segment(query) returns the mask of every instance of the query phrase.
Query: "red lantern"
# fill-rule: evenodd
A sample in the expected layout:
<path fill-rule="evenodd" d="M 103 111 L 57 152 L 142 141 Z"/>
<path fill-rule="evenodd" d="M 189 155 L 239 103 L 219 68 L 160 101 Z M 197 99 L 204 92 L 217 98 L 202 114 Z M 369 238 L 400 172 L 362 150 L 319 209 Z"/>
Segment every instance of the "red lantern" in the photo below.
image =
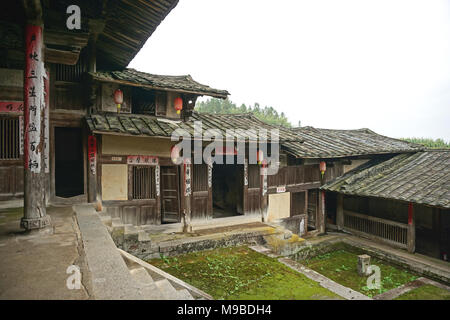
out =
<path fill-rule="evenodd" d="M 114 101 L 117 107 L 118 113 L 120 113 L 120 109 L 121 105 L 123 102 L 123 93 L 120 89 L 116 89 L 114 93 Z"/>
<path fill-rule="evenodd" d="M 264 154 L 262 150 L 259 150 L 257 153 L 257 160 L 258 164 L 261 164 L 264 159 Z"/>
<path fill-rule="evenodd" d="M 326 163 L 325 161 L 321 161 L 319 165 L 321 174 L 323 178 L 323 176 L 326 170 Z"/>
<path fill-rule="evenodd" d="M 174 107 L 175 109 L 177 114 L 181 114 L 180 113 L 183 107 L 183 103 L 182 98 L 178 97 L 176 99 L 175 97 L 174 103 Z"/>
<path fill-rule="evenodd" d="M 175 145 L 171 147 L 171 159 L 174 164 L 180 164 L 180 150 L 178 146 L 176 145 Z"/>

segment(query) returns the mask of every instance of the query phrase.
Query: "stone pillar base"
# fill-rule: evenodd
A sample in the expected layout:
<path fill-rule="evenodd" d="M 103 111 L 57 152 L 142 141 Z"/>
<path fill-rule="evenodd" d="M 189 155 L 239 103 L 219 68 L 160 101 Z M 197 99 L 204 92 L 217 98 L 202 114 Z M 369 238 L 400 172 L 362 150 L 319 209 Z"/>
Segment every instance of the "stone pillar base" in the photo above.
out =
<path fill-rule="evenodd" d="M 22 228 L 27 230 L 40 229 L 52 226 L 51 225 L 51 220 L 50 216 L 46 215 L 44 217 L 38 218 L 25 218 L 23 217 L 20 222 L 21 229 Z"/>

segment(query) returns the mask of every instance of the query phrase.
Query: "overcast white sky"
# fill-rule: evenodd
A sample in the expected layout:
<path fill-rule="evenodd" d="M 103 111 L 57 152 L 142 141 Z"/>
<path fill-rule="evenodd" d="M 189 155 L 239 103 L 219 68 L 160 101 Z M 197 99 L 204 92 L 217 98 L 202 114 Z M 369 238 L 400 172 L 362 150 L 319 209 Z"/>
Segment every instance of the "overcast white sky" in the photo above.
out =
<path fill-rule="evenodd" d="M 167 16 L 129 66 L 150 73 L 175 75 L 188 74 L 201 83 L 229 91 L 231 100 L 236 103 L 271 105 L 280 112 L 284 112 L 294 126 L 300 119 L 302 126 L 310 125 L 315 127 L 349 129 L 367 127 L 381 134 L 396 137 L 423 137 L 442 138 L 450 142 L 450 1 L 428 0 L 419 1 L 381 0 L 330 1 L 320 0 L 301 1 L 297 0 L 180 0 L 176 8 Z"/>

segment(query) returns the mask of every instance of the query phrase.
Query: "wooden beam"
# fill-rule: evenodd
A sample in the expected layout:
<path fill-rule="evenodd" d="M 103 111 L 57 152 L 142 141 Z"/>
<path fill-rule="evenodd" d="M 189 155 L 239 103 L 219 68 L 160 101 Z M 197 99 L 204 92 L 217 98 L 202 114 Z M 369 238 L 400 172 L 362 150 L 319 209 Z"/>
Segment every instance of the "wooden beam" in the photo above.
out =
<path fill-rule="evenodd" d="M 89 37 L 89 33 L 79 33 L 50 29 L 45 29 L 44 43 L 47 45 L 55 45 L 60 46 L 71 47 L 75 48 L 79 50 L 84 47 L 88 44 Z"/>
<path fill-rule="evenodd" d="M 77 62 L 79 58 L 80 51 L 68 51 L 57 49 L 46 47 L 45 50 L 45 62 L 49 63 L 53 63 L 69 65 L 75 65 Z"/>

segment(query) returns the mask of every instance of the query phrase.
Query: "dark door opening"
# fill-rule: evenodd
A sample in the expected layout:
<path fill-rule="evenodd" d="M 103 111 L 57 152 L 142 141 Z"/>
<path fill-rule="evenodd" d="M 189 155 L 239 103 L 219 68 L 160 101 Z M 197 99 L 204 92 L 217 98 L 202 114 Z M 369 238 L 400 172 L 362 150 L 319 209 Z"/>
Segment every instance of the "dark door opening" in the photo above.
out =
<path fill-rule="evenodd" d="M 243 165 L 225 164 L 213 164 L 212 183 L 213 211 L 213 218 L 219 218 L 240 215 L 244 214 L 243 205 Z"/>
<path fill-rule="evenodd" d="M 84 167 L 82 143 L 82 133 L 81 128 L 55 127 L 55 196 L 66 198 L 82 195 L 84 192 Z"/>
<path fill-rule="evenodd" d="M 180 222 L 180 204 L 179 181 L 179 176 L 178 172 L 179 170 L 177 166 L 161 166 L 160 171 L 161 197 L 161 215 L 162 223 L 171 223 Z"/>

